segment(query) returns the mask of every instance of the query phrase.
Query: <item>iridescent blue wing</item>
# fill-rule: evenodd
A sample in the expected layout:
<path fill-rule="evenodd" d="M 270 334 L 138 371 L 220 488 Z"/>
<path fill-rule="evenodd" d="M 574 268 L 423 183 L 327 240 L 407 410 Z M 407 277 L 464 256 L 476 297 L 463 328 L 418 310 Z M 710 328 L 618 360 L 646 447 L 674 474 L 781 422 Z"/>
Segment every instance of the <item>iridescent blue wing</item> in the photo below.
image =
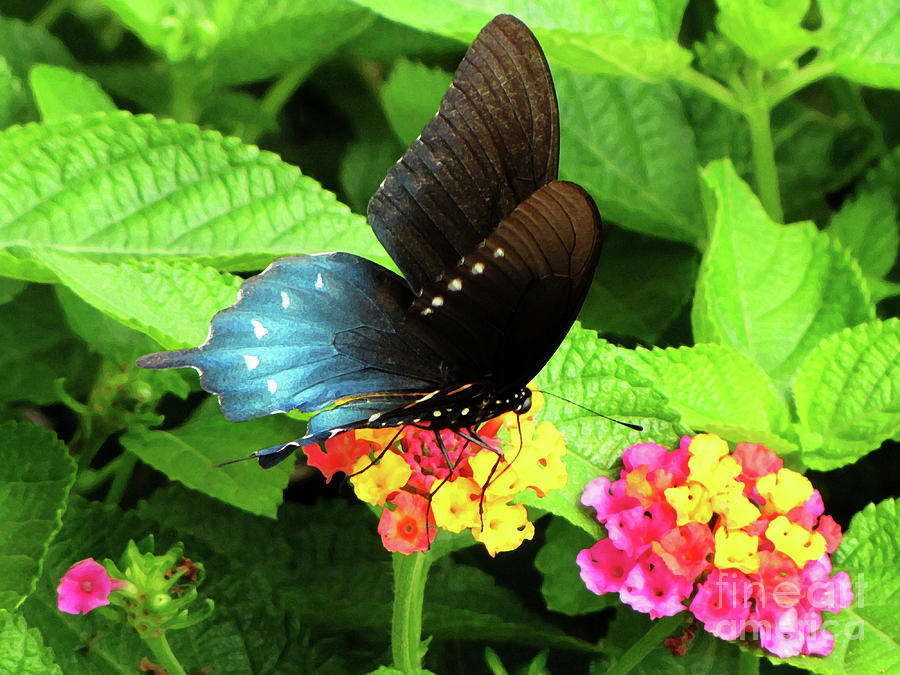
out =
<path fill-rule="evenodd" d="M 403 329 L 404 316 L 414 297 L 404 279 L 371 261 L 344 252 L 287 257 L 277 260 L 262 273 L 243 283 L 237 303 L 214 316 L 206 342 L 198 348 L 144 355 L 137 361 L 140 367 L 156 369 L 191 366 L 199 371 L 202 389 L 218 394 L 223 412 L 229 420 L 238 421 L 289 410 L 316 412 L 333 407 L 310 421 L 310 436 L 319 436 L 327 430 L 364 420 L 371 414 L 400 405 L 412 394 L 433 390 L 442 383 L 441 358 Z"/>

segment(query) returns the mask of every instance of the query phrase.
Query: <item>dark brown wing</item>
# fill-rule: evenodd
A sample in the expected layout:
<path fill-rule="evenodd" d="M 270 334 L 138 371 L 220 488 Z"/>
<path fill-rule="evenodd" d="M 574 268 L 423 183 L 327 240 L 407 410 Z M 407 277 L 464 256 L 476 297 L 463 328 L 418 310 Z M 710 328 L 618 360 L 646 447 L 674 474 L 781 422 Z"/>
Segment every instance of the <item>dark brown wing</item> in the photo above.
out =
<path fill-rule="evenodd" d="M 559 141 L 558 108 L 550 71 L 536 38 L 522 22 L 509 15 L 499 15 L 483 29 L 469 49 L 441 103 L 439 111 L 396 165 L 392 167 L 368 206 L 368 218 L 375 234 L 416 292 L 481 243 L 514 208 L 539 188 L 557 177 Z"/>
<path fill-rule="evenodd" d="M 427 283 L 421 296 L 411 306 L 407 320 L 408 329 L 444 359 L 454 382 L 492 381 L 501 391 L 513 391 L 527 384 L 542 368 L 564 338 L 581 307 L 591 283 L 601 248 L 601 221 L 594 202 L 584 189 L 571 182 L 554 181 L 535 192 L 512 211 L 486 240 L 435 281 Z"/>

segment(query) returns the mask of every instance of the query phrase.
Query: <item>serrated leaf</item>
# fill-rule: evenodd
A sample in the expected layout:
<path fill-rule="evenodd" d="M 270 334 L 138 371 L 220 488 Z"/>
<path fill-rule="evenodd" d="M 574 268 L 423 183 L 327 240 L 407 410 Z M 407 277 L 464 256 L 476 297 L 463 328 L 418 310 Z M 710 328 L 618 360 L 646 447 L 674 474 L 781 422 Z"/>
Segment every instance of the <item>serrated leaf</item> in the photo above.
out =
<path fill-rule="evenodd" d="M 691 54 L 677 44 L 676 40 L 686 2 L 680 1 L 648 0 L 596 3 L 583 0 L 567 4 L 563 13 L 551 2 L 504 2 L 493 0 L 476 5 L 460 0 L 452 0 L 442 3 L 439 8 L 426 0 L 365 0 L 360 2 L 391 20 L 470 43 L 481 28 L 499 13 L 510 13 L 524 21 L 536 34 L 549 60 L 554 61 L 580 72 L 630 76 L 651 81 L 659 81 L 680 72 L 690 63 Z"/>
<path fill-rule="evenodd" d="M 208 333 L 209 321 L 216 312 L 235 302 L 241 279 L 198 264 L 181 261 L 168 262 L 156 260 L 134 263 L 112 263 L 92 262 L 72 254 L 43 250 L 35 252 L 35 258 L 56 275 L 59 281 L 88 303 L 124 325 L 149 335 L 164 347 L 173 349 L 199 345 Z"/>
<path fill-rule="evenodd" d="M 854 516 L 840 546 L 833 556 L 834 570 L 846 570 L 850 575 L 855 597 L 853 605 L 834 616 L 827 614 L 832 623 L 827 626 L 835 636 L 835 649 L 829 656 L 821 660 L 821 669 L 816 667 L 816 672 L 843 673 L 870 672 L 894 672 L 900 665 L 900 651 L 896 648 L 900 638 L 900 580 L 896 572 L 897 542 L 900 538 L 900 511 L 895 500 L 889 499 L 876 504 L 870 504 Z"/>
<path fill-rule="evenodd" d="M 436 113 L 442 97 L 451 84 L 452 75 L 444 70 L 431 68 L 401 58 L 395 65 L 381 91 L 381 98 L 387 119 L 402 145 L 407 146 L 413 142 L 424 127 Z"/>
<path fill-rule="evenodd" d="M 213 3 L 165 1 L 135 3 L 124 0 L 102 0 L 149 48 L 162 53 L 169 62 L 201 61 L 213 65 L 212 79 L 219 85 L 241 84 L 267 78 L 294 64 L 306 64 L 309 71 L 348 39 L 363 29 L 371 20 L 371 14 L 352 3 L 341 0 L 325 3 L 314 0 L 230 0 Z"/>
<path fill-rule="evenodd" d="M 621 421 L 640 424 L 644 427 L 644 432 L 637 432 L 598 416 L 575 405 L 546 396 L 544 409 L 538 413 L 538 419 L 552 421 L 563 434 L 568 450 L 564 458 L 568 471 L 568 482 L 564 488 L 550 492 L 540 500 L 527 492 L 522 502 L 561 516 L 595 536 L 599 529 L 596 521 L 579 502 L 586 483 L 602 475 L 612 475 L 612 468 L 618 464 L 625 449 L 633 444 L 650 440 L 672 448 L 686 428 L 678 425 L 678 414 L 667 406 L 665 397 L 632 367 L 619 358 L 620 349 L 599 339 L 594 332 L 585 330 L 576 324 L 548 364 L 535 379 L 538 388 Z"/>
<path fill-rule="evenodd" d="M 71 115 L 86 115 L 97 112 L 114 112 L 116 105 L 106 92 L 101 89 L 99 85 L 86 75 L 58 66 L 51 66 L 39 63 L 28 72 L 28 81 L 31 86 L 31 92 L 45 122 L 56 120 Z"/>
<path fill-rule="evenodd" d="M 784 387 L 804 358 L 824 336 L 874 317 L 874 309 L 858 267 L 843 249 L 809 222 L 783 226 L 772 222 L 748 187 L 738 178 L 729 161 L 712 162 L 701 174 L 708 188 L 706 202 L 712 227 L 710 243 L 701 264 L 692 311 L 692 322 L 696 341 L 731 345 L 757 362 L 772 378 L 778 387 Z"/>
<path fill-rule="evenodd" d="M 712 430 L 729 427 L 741 427 L 744 434 L 756 429 L 760 437 L 723 437 L 732 441 L 762 442 L 761 436 L 770 437 L 788 428 L 789 414 L 785 402 L 776 391 L 770 379 L 756 363 L 730 346 L 713 344 L 699 344 L 691 347 L 646 350 L 639 347 L 633 353 L 622 349 L 622 357 L 650 381 L 667 397 L 669 406 L 680 413 L 684 424 L 694 429 Z"/>
<path fill-rule="evenodd" d="M 680 100 L 669 85 L 652 85 L 628 79 L 582 75 L 557 67 L 554 76 L 559 101 L 561 132 L 561 176 L 582 184 L 595 199 L 602 217 L 629 229 L 663 238 L 695 243 L 704 236 L 703 215 L 700 206 L 699 183 L 696 179 L 696 155 L 692 132 L 683 115 Z"/>
<path fill-rule="evenodd" d="M 578 566 L 574 563 L 578 552 L 593 545 L 597 541 L 581 529 L 560 518 L 552 518 L 545 532 L 545 542 L 535 559 L 535 567 L 543 576 L 541 592 L 549 610 L 564 613 L 571 616 L 595 612 L 615 604 L 616 597 L 613 593 L 599 596 L 589 591 L 580 578 Z"/>
<path fill-rule="evenodd" d="M 823 62 L 832 63 L 835 72 L 856 82 L 875 87 L 900 88 L 900 13 L 897 9 L 895 0 L 871 0 L 863 4 L 850 0 L 819 0 L 818 4 L 822 17 L 822 31 L 826 31 L 828 42 L 820 57 Z"/>
<path fill-rule="evenodd" d="M 40 634 L 35 628 L 29 628 L 24 618 L 0 609 L 0 672 L 9 673 L 27 673 L 33 675 L 62 674 L 61 669 L 54 662 L 53 652 L 44 644 Z"/>
<path fill-rule="evenodd" d="M 804 462 L 813 469 L 828 470 L 854 462 L 900 432 L 900 318 L 863 324 L 824 339 L 809 355 L 797 373 L 793 388 L 799 422 Z"/>
<path fill-rule="evenodd" d="M 169 477 L 191 488 L 251 513 L 275 519 L 292 467 L 292 461 L 264 471 L 254 460 L 219 467 L 215 465 L 221 462 L 246 457 L 253 451 L 282 442 L 287 442 L 302 435 L 302 426 L 284 415 L 272 416 L 241 423 L 231 423 L 223 418 L 214 399 L 209 398 L 187 423 L 171 431 L 131 428 L 120 440 L 127 450 Z"/>
<path fill-rule="evenodd" d="M 587 300 L 579 315 L 583 326 L 607 335 L 632 336 L 648 344 L 654 343 L 690 300 L 699 260 L 696 250 L 689 246 L 676 244 L 614 228 L 605 238 L 601 256 Z"/>
<path fill-rule="evenodd" d="M 69 491 L 75 479 L 75 465 L 65 446 L 52 431 L 31 425 L 8 422 L 0 426 L 0 521 L 4 524 L 0 536 L 0 608 L 14 609 L 33 591 L 41 572 L 49 543 L 60 529 Z"/>
<path fill-rule="evenodd" d="M 718 12 L 715 23 L 718 29 L 765 69 L 771 69 L 786 61 L 791 61 L 817 44 L 817 36 L 799 25 L 809 6 L 809 0 L 784 0 L 777 2 L 762 0 L 717 0 Z"/>
<path fill-rule="evenodd" d="M 147 335 L 127 327 L 84 301 L 65 286 L 59 285 L 56 289 L 56 295 L 70 328 L 84 340 L 88 349 L 115 363 L 122 373 L 127 372 L 130 379 L 130 389 L 134 390 L 134 385 L 138 380 L 146 386 L 146 392 L 153 392 L 156 399 L 168 391 L 184 399 L 190 394 L 189 374 L 182 370 L 151 371 L 138 368 L 134 362 L 139 356 L 158 350 L 159 344 Z"/>
<path fill-rule="evenodd" d="M 47 405 L 60 400 L 55 381 L 64 377 L 66 390 L 70 394 L 75 395 L 84 390 L 96 366 L 96 359 L 89 354 L 82 343 L 69 329 L 49 287 L 30 286 L 21 292 L 11 301 L 0 306 L 0 369 L 3 373 L 0 383 L 0 402 L 26 401 L 40 405 Z"/>
<path fill-rule="evenodd" d="M 199 262 L 232 270 L 259 270 L 279 255 L 339 249 L 374 258 L 387 258 L 364 219 L 353 214 L 314 181 L 271 154 L 210 131 L 146 116 L 134 117 L 126 113 L 110 113 L 14 128 L 0 134 L 0 192 L 7 197 L 0 204 L 0 245 L 7 250 L 0 257 L 0 273 L 49 282 L 53 278 L 32 256 L 37 248 L 79 255 L 96 262 L 128 261 L 145 257 L 192 258 Z"/>
<path fill-rule="evenodd" d="M 900 241 L 897 218 L 897 208 L 891 198 L 890 192 L 886 187 L 875 191 L 863 191 L 853 198 L 848 200 L 834 216 L 826 231 L 842 243 L 857 260 L 864 275 L 868 277 L 880 278 L 889 272 L 895 262 Z"/>

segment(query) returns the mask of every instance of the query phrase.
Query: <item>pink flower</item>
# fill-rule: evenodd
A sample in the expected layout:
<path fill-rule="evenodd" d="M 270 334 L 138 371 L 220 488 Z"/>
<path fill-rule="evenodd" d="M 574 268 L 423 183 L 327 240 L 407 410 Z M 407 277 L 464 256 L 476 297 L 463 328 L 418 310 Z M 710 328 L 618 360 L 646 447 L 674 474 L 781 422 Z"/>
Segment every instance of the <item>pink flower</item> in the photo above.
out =
<path fill-rule="evenodd" d="M 72 565 L 63 576 L 57 589 L 58 597 L 58 609 L 63 612 L 74 614 L 85 614 L 97 607 L 109 605 L 108 595 L 118 586 L 108 575 L 104 567 L 93 560 L 89 558 Z"/>
<path fill-rule="evenodd" d="M 714 568 L 703 584 L 699 586 L 696 594 L 690 605 L 690 609 L 697 619 L 701 621 L 707 631 L 725 640 L 733 640 L 740 636 L 750 612 L 749 598 L 752 587 L 751 581 L 744 574 L 736 572 L 724 572 Z"/>
<path fill-rule="evenodd" d="M 594 544 L 590 549 L 580 551 L 576 558 L 576 562 L 581 570 L 580 574 L 588 589 L 599 595 L 610 592 L 619 592 L 625 580 L 635 563 L 635 560 L 622 551 L 615 547 L 609 539 L 603 539 Z"/>
<path fill-rule="evenodd" d="M 641 612 L 648 613 L 651 618 L 674 615 L 686 609 L 682 602 L 691 594 L 694 580 L 674 575 L 660 559 L 651 556 L 634 565 L 625 580 L 620 593 L 621 600 Z"/>

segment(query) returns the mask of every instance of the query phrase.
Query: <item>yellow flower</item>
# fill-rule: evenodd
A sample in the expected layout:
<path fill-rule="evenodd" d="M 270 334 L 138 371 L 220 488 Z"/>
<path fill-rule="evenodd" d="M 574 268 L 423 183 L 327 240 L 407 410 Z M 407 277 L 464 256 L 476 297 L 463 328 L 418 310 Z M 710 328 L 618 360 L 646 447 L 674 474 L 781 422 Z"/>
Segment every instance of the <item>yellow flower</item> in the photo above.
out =
<path fill-rule="evenodd" d="M 448 481 L 433 494 L 431 502 L 432 512 L 437 526 L 450 531 L 458 533 L 467 528 L 480 528 L 479 507 L 481 499 L 481 487 L 473 480 L 461 476 L 452 481 Z"/>
<path fill-rule="evenodd" d="M 758 572 L 760 563 L 758 552 L 758 537 L 749 534 L 741 530 L 728 530 L 720 527 L 715 533 L 715 550 L 714 565 L 720 569 L 726 569 L 733 568 L 745 573 L 750 574 Z"/>
<path fill-rule="evenodd" d="M 746 527 L 761 517 L 760 511 L 748 498 L 744 496 L 742 490 L 745 484 L 738 482 L 729 483 L 726 489 L 713 495 L 711 501 L 713 510 L 722 515 L 726 527 L 730 530 L 736 530 Z"/>
<path fill-rule="evenodd" d="M 494 556 L 497 552 L 512 550 L 520 546 L 524 540 L 533 538 L 534 532 L 534 526 L 528 519 L 525 506 L 521 504 L 507 504 L 500 501 L 485 503 L 483 513 L 483 527 L 473 529 L 474 538 L 483 544 L 490 555 Z"/>
<path fill-rule="evenodd" d="M 782 468 L 776 473 L 767 474 L 759 478 L 756 484 L 756 488 L 759 493 L 766 501 L 767 511 L 785 514 L 792 509 L 805 503 L 813 494 L 813 487 L 810 481 L 804 476 L 790 469 Z"/>
<path fill-rule="evenodd" d="M 820 533 L 811 533 L 800 525 L 792 522 L 786 516 L 780 515 L 770 522 L 765 534 L 766 538 L 770 540 L 776 549 L 791 558 L 801 570 L 810 560 L 818 560 L 826 551 L 826 540 Z"/>
<path fill-rule="evenodd" d="M 390 494 L 403 487 L 409 481 L 412 471 L 408 463 L 400 456 L 388 450 L 377 463 L 373 464 L 368 456 L 360 457 L 353 466 L 353 472 L 362 471 L 349 479 L 357 495 L 362 500 L 377 505 L 383 505 Z"/>
<path fill-rule="evenodd" d="M 664 493 L 667 501 L 676 512 L 676 525 L 681 526 L 693 521 L 705 524 L 712 518 L 713 512 L 709 493 L 704 486 L 698 483 L 690 482 L 686 485 L 666 489 Z"/>

